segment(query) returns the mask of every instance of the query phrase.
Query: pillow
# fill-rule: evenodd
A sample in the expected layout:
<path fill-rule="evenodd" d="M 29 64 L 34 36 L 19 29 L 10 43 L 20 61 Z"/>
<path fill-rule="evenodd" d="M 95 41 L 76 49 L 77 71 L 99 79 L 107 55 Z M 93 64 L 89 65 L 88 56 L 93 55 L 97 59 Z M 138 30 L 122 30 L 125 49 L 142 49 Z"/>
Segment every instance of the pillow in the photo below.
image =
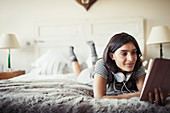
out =
<path fill-rule="evenodd" d="M 52 75 L 63 74 L 64 72 L 64 68 L 66 63 L 59 61 L 55 61 L 57 60 L 53 59 L 45 62 L 44 63 L 41 67 L 41 69 L 39 73 L 39 74 L 44 75 Z"/>
<path fill-rule="evenodd" d="M 31 71 L 31 72 L 41 75 L 52 75 L 63 74 L 67 73 L 72 72 L 70 67 L 68 67 L 70 63 L 70 66 L 71 66 L 70 62 L 69 55 L 63 53 L 55 50 L 53 49 L 49 49 L 46 53 L 41 56 L 31 65 L 36 68 Z"/>
<path fill-rule="evenodd" d="M 53 49 L 49 49 L 46 53 L 41 56 L 33 63 L 32 62 L 32 66 L 36 67 L 40 67 L 43 63 L 44 65 L 44 62 L 54 59 L 60 61 L 64 62 L 68 62 L 69 59 L 67 54 L 62 53 L 64 52 L 57 51 Z"/>

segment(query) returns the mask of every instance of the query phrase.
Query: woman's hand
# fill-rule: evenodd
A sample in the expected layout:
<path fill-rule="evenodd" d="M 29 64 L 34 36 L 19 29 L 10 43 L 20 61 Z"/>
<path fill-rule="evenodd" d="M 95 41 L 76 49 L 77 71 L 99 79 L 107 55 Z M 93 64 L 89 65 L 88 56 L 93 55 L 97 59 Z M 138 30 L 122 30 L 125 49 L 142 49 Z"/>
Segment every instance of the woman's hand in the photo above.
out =
<path fill-rule="evenodd" d="M 149 93 L 149 102 L 152 103 L 156 103 L 158 105 L 165 105 L 165 101 L 168 95 L 168 92 L 165 90 L 159 87 L 158 88 L 154 88 L 154 93 L 150 92 Z"/>

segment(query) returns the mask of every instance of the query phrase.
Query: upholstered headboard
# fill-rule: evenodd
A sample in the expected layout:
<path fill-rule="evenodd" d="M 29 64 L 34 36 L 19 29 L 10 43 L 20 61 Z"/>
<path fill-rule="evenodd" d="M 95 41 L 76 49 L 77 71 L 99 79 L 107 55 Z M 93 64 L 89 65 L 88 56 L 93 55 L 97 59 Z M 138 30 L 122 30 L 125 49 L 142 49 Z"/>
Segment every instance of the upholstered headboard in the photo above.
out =
<path fill-rule="evenodd" d="M 85 55 L 83 56 L 88 56 L 90 50 L 85 41 L 92 40 L 95 42 L 99 55 L 100 57 L 103 50 L 103 49 L 108 41 L 114 34 L 122 32 L 126 32 L 134 36 L 139 44 L 139 45 L 141 49 L 142 53 L 144 53 L 144 46 L 143 25 L 143 18 L 137 17 L 134 18 L 123 18 L 95 19 L 81 19 L 77 20 L 73 19 L 57 20 L 44 21 L 36 23 L 36 33 L 37 39 L 35 39 L 41 43 L 37 42 L 37 46 L 39 51 L 39 55 L 40 55 L 50 48 L 54 48 L 55 49 L 63 52 L 67 52 L 67 47 L 71 45 L 76 47 L 75 48 L 75 52 L 78 54 Z"/>

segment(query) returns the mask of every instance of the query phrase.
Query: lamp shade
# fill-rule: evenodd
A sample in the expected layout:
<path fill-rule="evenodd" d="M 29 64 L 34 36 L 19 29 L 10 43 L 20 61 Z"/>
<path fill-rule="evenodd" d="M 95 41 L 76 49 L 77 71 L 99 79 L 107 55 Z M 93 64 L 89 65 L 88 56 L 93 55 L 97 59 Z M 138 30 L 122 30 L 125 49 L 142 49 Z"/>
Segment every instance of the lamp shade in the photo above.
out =
<path fill-rule="evenodd" d="M 157 44 L 170 43 L 170 31 L 168 27 L 166 26 L 155 26 L 157 27 L 153 27 L 151 31 L 148 39 L 146 44 Z"/>
<path fill-rule="evenodd" d="M 5 33 L 1 35 L 0 40 L 0 49 L 7 49 L 20 48 L 21 47 L 15 35 L 16 34 L 9 34 Z"/>

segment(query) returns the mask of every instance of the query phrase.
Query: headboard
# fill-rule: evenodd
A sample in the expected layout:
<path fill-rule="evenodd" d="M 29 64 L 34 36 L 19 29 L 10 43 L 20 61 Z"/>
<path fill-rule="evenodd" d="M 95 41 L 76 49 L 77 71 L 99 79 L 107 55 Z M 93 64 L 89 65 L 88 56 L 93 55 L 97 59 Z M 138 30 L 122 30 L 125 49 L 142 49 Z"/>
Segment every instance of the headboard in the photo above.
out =
<path fill-rule="evenodd" d="M 36 28 L 37 42 L 43 42 L 41 43 L 37 43 L 37 47 L 39 48 L 39 55 L 43 54 L 46 51 L 50 48 L 55 48 L 55 49 L 63 52 L 67 52 L 68 46 L 72 45 L 73 46 L 75 47 L 75 51 L 76 53 L 81 55 L 88 56 L 90 52 L 90 48 L 87 46 L 86 41 L 91 40 L 95 41 L 96 47 L 100 57 L 105 46 L 108 41 L 114 34 L 122 32 L 126 32 L 134 36 L 139 44 L 142 53 L 144 53 L 144 46 L 143 25 L 143 18 L 137 17 L 133 18 L 124 18 L 96 19 L 84 19 L 74 20 L 76 19 L 55 20 L 45 21 L 36 23 Z"/>

